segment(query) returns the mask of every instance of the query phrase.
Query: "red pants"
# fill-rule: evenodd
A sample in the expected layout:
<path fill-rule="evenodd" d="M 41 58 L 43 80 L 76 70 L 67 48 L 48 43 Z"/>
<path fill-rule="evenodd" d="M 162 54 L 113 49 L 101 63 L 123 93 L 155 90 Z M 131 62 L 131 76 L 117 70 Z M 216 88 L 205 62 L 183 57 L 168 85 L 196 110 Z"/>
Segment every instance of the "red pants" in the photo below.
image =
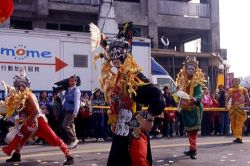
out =
<path fill-rule="evenodd" d="M 197 142 L 197 131 L 187 131 L 187 133 L 189 140 L 190 146 L 190 150 L 196 150 L 197 148 L 197 144 L 196 146 Z"/>
<path fill-rule="evenodd" d="M 53 146 L 57 146 L 60 147 L 60 148 L 67 158 L 68 155 L 69 157 L 69 152 L 68 147 L 54 132 L 50 127 L 43 117 L 38 117 L 38 127 L 34 134 L 36 136 L 43 139 L 47 142 Z M 10 153 L 15 149 L 19 153 L 22 147 L 33 134 L 33 132 L 28 129 L 33 128 L 34 128 L 34 125 L 32 124 L 30 125 L 23 125 L 20 130 L 20 133 L 24 136 L 20 136 L 20 134 L 17 134 L 13 140 L 9 143 L 7 147 L 3 148 L 5 153 L 8 152 L 8 154 L 12 154 Z"/>
<path fill-rule="evenodd" d="M 39 117 L 38 120 L 38 129 L 35 134 L 38 137 L 43 139 L 51 145 L 60 147 L 60 148 L 65 155 L 65 156 L 69 156 L 69 152 L 68 147 L 55 133 L 50 127 L 48 123 L 45 121 L 43 117 Z"/>
<path fill-rule="evenodd" d="M 141 133 L 140 138 L 131 138 L 130 148 L 130 152 L 131 162 L 132 166 L 149 166 L 148 155 L 148 137 L 143 133 Z"/>

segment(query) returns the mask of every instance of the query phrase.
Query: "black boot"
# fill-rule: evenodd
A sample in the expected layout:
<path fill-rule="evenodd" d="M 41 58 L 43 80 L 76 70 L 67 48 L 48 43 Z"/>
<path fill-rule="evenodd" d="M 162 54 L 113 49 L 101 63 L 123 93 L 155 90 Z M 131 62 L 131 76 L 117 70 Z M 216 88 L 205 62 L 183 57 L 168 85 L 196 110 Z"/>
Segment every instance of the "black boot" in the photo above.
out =
<path fill-rule="evenodd" d="M 188 156 L 190 156 L 191 152 L 191 150 L 187 151 L 184 151 L 184 154 Z"/>
<path fill-rule="evenodd" d="M 21 161 L 21 157 L 20 153 L 18 153 L 14 152 L 11 157 L 12 158 L 7 159 L 6 162 L 20 162 Z"/>
<path fill-rule="evenodd" d="M 190 150 L 190 158 L 193 159 L 197 159 L 197 154 L 196 150 Z"/>
<path fill-rule="evenodd" d="M 237 138 L 234 140 L 233 139 L 233 143 L 238 143 L 242 144 L 243 143 L 242 140 L 243 139 Z"/>
<path fill-rule="evenodd" d="M 62 164 L 65 165 L 69 165 L 74 164 L 74 158 L 70 156 L 69 156 L 65 159 L 68 159 Z"/>

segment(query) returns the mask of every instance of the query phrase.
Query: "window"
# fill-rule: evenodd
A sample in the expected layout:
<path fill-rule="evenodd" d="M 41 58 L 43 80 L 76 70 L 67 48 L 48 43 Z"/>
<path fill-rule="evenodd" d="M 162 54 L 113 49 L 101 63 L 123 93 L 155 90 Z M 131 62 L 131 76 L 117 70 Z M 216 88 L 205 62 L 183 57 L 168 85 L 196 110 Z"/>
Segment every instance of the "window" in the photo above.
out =
<path fill-rule="evenodd" d="M 10 20 L 10 24 L 11 28 L 18 29 L 23 29 L 32 30 L 33 28 L 33 22 L 32 21 L 28 21 L 16 20 Z"/>
<path fill-rule="evenodd" d="M 132 32 L 133 30 L 133 36 L 136 37 L 141 37 L 141 29 L 140 28 L 136 28 L 134 26 Z"/>
<path fill-rule="evenodd" d="M 89 32 L 89 26 L 87 25 L 74 25 L 68 24 L 52 23 L 47 23 L 47 24 L 46 28 L 52 30 L 70 31 L 77 32 Z"/>
<path fill-rule="evenodd" d="M 60 24 L 60 30 L 67 31 L 81 32 L 85 31 L 83 29 L 83 26 L 81 25 L 74 25 L 64 24 Z"/>
<path fill-rule="evenodd" d="M 158 88 L 163 89 L 165 85 L 168 85 L 170 87 L 170 91 L 172 92 L 176 90 L 176 85 L 175 85 L 173 80 L 170 78 L 157 78 L 157 84 Z"/>
<path fill-rule="evenodd" d="M 54 30 L 59 30 L 59 24 L 47 23 L 47 29 Z"/>
<path fill-rule="evenodd" d="M 74 67 L 76 67 L 87 68 L 88 66 L 88 56 L 86 55 L 74 55 Z"/>

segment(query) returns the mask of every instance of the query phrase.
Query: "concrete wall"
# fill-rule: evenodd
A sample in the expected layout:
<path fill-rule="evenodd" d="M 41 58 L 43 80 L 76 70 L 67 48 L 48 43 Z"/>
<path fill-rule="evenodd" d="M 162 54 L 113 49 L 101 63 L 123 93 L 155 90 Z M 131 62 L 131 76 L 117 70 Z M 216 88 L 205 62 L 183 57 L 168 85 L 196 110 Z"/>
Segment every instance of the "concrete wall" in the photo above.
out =
<path fill-rule="evenodd" d="M 209 30 L 211 25 L 210 24 L 210 19 L 208 18 L 191 18 L 176 16 L 158 15 L 155 19 L 156 22 L 159 27 L 175 28 L 180 29 L 188 29 L 205 30 Z"/>
<path fill-rule="evenodd" d="M 142 14 L 146 12 L 143 10 L 142 12 L 141 4 L 139 3 L 135 3 L 121 2 L 115 1 L 114 4 L 114 9 L 116 17 L 116 21 L 120 24 L 125 22 L 132 21 L 135 25 L 148 26 L 148 17 Z"/>
<path fill-rule="evenodd" d="M 99 6 L 95 6 L 83 5 L 74 4 L 60 3 L 49 2 L 48 6 L 50 10 L 68 11 L 75 12 L 86 13 L 90 13 L 99 14 Z"/>
<path fill-rule="evenodd" d="M 211 51 L 214 52 L 219 52 L 220 46 L 220 32 L 219 15 L 219 0 L 209 0 L 210 8 L 211 12 L 211 28 L 209 36 L 209 43 L 211 43 Z"/>
<path fill-rule="evenodd" d="M 158 36 L 159 32 L 158 31 L 158 27 L 165 28 L 185 29 L 191 29 L 196 30 L 209 31 L 211 27 L 211 25 L 210 18 L 196 18 L 186 17 L 180 16 L 160 15 L 157 13 L 158 9 L 157 3 L 154 2 L 156 1 L 148 1 L 148 5 L 149 25 L 149 36 L 153 37 L 154 44 L 157 49 L 158 47 Z M 183 44 L 180 40 L 180 45 L 182 45 Z M 181 47 L 180 48 L 180 50 L 183 50 Z"/>
<path fill-rule="evenodd" d="M 41 17 L 45 17 L 49 15 L 48 0 L 36 0 L 36 12 L 37 16 Z"/>
<path fill-rule="evenodd" d="M 219 0 L 202 0 L 209 4 L 211 18 L 193 18 L 180 16 L 168 15 L 158 15 L 158 5 L 157 0 L 141 0 L 140 3 L 134 3 L 117 1 L 113 1 L 116 18 L 116 21 L 120 24 L 128 21 L 132 21 L 136 27 L 141 28 L 141 35 L 144 37 L 153 37 L 154 47 L 158 49 L 158 42 L 159 28 L 169 28 L 185 30 L 194 30 L 206 32 L 201 36 L 202 42 L 202 51 L 209 52 L 216 51 L 220 51 L 220 40 L 219 17 Z M 96 21 L 98 18 L 100 11 L 100 6 L 94 6 L 62 3 L 48 2 L 48 0 L 34 0 L 27 3 L 19 3 L 15 4 L 15 11 L 12 18 L 19 19 L 26 19 L 33 20 L 36 28 L 46 28 L 46 22 L 51 21 L 49 22 L 79 23 L 91 21 L 97 22 Z M 183 51 L 182 47 L 184 40 L 180 42 L 180 50 Z"/>

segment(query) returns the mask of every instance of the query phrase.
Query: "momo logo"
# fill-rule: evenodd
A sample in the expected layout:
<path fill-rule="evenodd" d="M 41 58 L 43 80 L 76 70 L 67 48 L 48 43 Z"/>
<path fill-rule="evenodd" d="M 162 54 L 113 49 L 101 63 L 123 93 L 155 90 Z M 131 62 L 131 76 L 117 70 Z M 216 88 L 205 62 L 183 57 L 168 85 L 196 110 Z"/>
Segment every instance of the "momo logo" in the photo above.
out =
<path fill-rule="evenodd" d="M 14 46 L 14 48 L 8 48 L 0 47 L 0 56 L 5 56 L 12 57 L 16 60 L 24 60 L 28 58 L 40 58 L 47 59 L 52 57 L 52 55 L 50 51 L 42 51 L 27 49 L 25 45 L 20 45 Z"/>

